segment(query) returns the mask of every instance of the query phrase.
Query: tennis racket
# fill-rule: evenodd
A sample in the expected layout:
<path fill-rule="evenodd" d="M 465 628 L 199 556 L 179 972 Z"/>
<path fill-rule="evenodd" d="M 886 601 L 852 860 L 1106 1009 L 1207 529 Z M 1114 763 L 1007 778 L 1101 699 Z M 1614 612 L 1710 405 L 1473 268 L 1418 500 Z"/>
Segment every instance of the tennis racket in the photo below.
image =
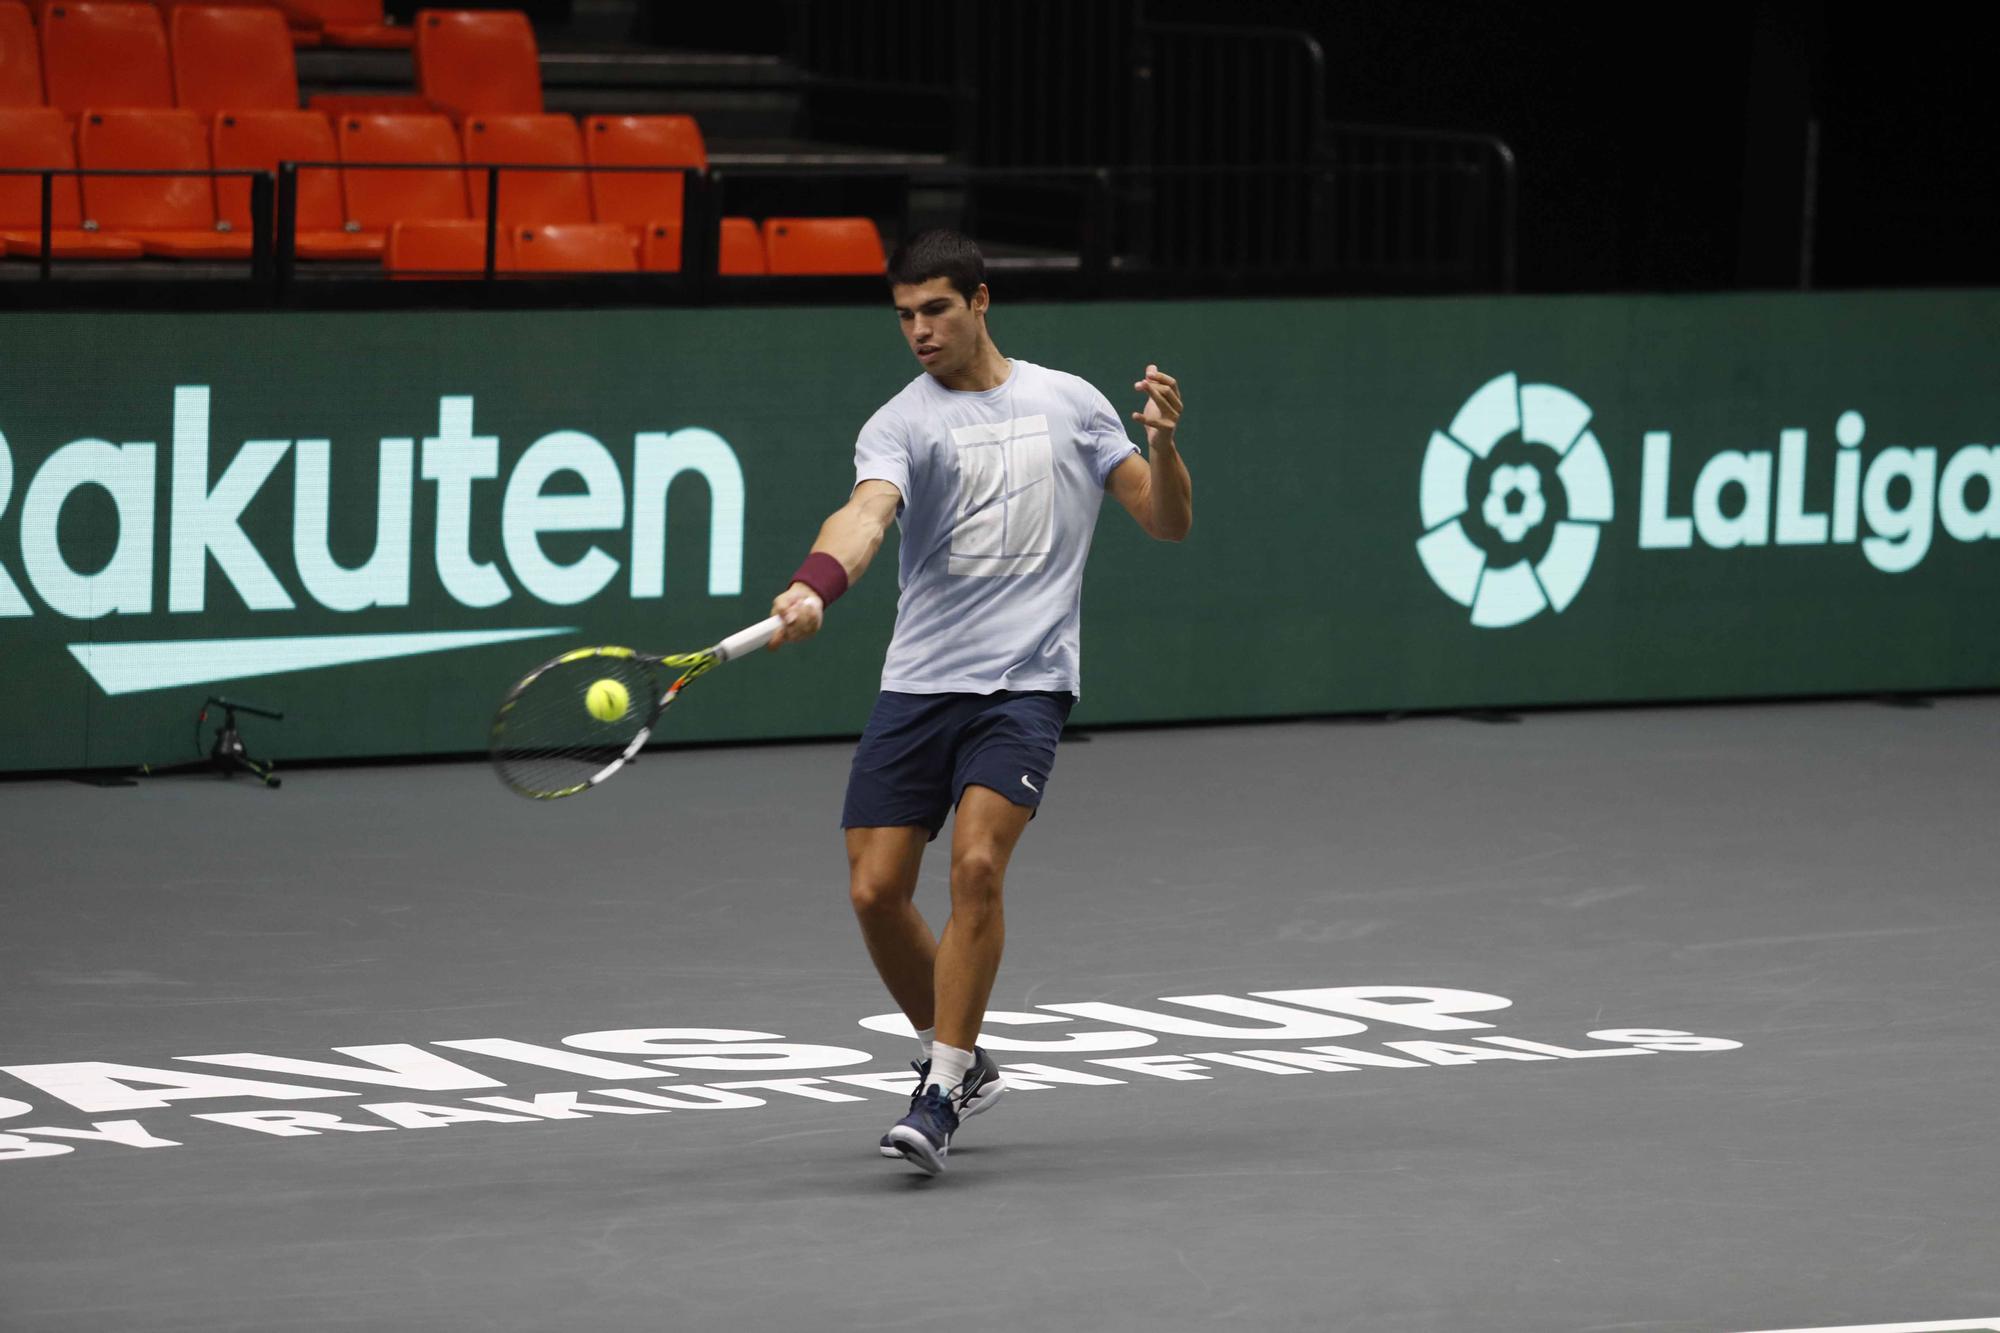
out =
<path fill-rule="evenodd" d="M 567 652 L 535 668 L 510 689 L 491 724 L 490 756 L 503 784 L 526 798 L 545 800 L 578 795 L 606 781 L 631 761 L 647 743 L 663 714 L 689 683 L 723 663 L 764 647 L 784 624 L 776 614 L 698 652 L 661 656 L 615 646 L 586 647 Z"/>

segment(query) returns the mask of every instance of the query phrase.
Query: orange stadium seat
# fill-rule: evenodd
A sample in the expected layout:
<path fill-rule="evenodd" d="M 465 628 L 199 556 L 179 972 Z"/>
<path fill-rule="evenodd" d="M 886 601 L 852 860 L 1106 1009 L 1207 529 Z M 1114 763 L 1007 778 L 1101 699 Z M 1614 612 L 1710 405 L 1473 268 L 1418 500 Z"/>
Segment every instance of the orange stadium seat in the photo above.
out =
<path fill-rule="evenodd" d="M 249 258 L 254 238 L 248 231 L 219 230 L 212 179 L 205 175 L 184 175 L 84 178 L 83 193 L 86 215 L 105 230 L 138 240 L 148 254 L 182 258 Z M 199 115 L 187 110 L 117 109 L 86 112 L 78 126 L 78 155 L 84 169 L 168 169 L 205 174 L 211 167 L 206 126 Z"/>
<path fill-rule="evenodd" d="M 394 222 L 419 219 L 454 220 L 470 219 L 458 136 L 447 119 L 436 115 L 364 115 L 342 117 L 337 132 L 342 163 L 436 163 L 437 170 L 367 170 L 350 166 L 343 171 L 346 218 L 364 230 L 387 231 Z"/>
<path fill-rule="evenodd" d="M 764 238 L 756 226 L 756 218 L 722 218 L 722 233 L 718 239 L 719 254 L 716 258 L 716 271 L 737 276 L 764 276 Z M 640 266 L 651 272 L 680 272 L 680 239 L 686 228 L 677 220 L 673 222 L 654 222 L 640 238 Z"/>
<path fill-rule="evenodd" d="M 190 6 L 219 6 L 249 8 L 275 9 L 281 18 L 286 20 L 287 39 L 293 47 L 311 47 L 321 45 L 318 29 L 304 27 L 272 0 L 152 0 L 161 11 L 171 39 L 173 28 L 173 14 L 177 9 Z"/>
<path fill-rule="evenodd" d="M 289 32 L 282 16 L 273 7 L 182 5 L 174 7 L 170 24 L 176 100 L 181 107 L 209 114 L 224 110 L 290 110 L 299 107 L 298 79 Z"/>
<path fill-rule="evenodd" d="M 495 115 L 468 118 L 462 131 L 466 162 L 513 163 L 584 166 L 584 152 L 575 121 L 565 115 Z M 576 172 L 526 171 L 500 172 L 499 213 L 503 221 L 514 224 L 577 223 L 593 221 L 589 190 L 582 170 Z M 488 189 L 487 172 L 468 170 L 469 205 L 474 218 L 485 217 Z"/>
<path fill-rule="evenodd" d="M 166 33 L 158 9 L 147 3 L 101 3 L 96 0 L 62 0 L 44 7 L 41 23 L 41 48 L 47 100 L 73 118 L 88 109 L 136 107 L 168 108 L 174 105 L 173 83 Z"/>
<path fill-rule="evenodd" d="M 862 217 L 838 218 L 771 218 L 764 221 L 763 232 L 769 274 L 777 275 L 883 274 L 887 260 L 878 230 L 872 220 Z"/>
<path fill-rule="evenodd" d="M 40 57 L 35 26 L 28 7 L 16 0 L 0 3 L 0 107 L 41 107 L 44 103 Z"/>
<path fill-rule="evenodd" d="M 386 19 L 382 0 L 277 0 L 278 5 L 292 22 L 314 33 L 328 46 L 386 49 L 408 49 L 414 44 L 414 32 L 409 28 L 390 24 Z"/>
<path fill-rule="evenodd" d="M 686 167 L 699 170 L 707 168 L 705 144 L 697 122 L 690 115 L 590 117 L 584 134 L 588 159 L 592 165 Z M 678 172 L 642 173 L 594 173 L 590 182 L 597 221 L 622 223 L 637 234 L 646 233 L 654 223 L 679 223 L 683 217 L 684 177 Z"/>
<path fill-rule="evenodd" d="M 630 231 L 616 224 L 583 222 L 579 223 L 554 223 L 513 229 L 512 251 L 515 270 L 527 272 L 635 272 L 640 266 Z"/>
<path fill-rule="evenodd" d="M 338 151 L 331 125 L 317 112 L 295 109 L 228 112 L 217 115 L 212 135 L 213 159 L 217 168 L 274 171 L 281 162 L 336 162 Z M 306 259 L 374 259 L 384 253 L 384 234 L 347 229 L 342 196 L 341 172 L 333 169 L 304 169 L 297 172 L 295 254 Z M 219 178 L 216 183 L 218 215 L 237 230 L 247 231 L 251 223 L 249 182 Z"/>
<path fill-rule="evenodd" d="M 682 242 L 683 226 L 680 221 L 657 221 L 647 228 L 643 237 L 641 251 L 642 267 L 648 271 L 679 272 L 682 266 Z"/>
<path fill-rule="evenodd" d="M 417 219 L 395 223 L 389 229 L 384 260 L 386 270 L 398 276 L 469 277 L 484 273 L 487 226 L 483 221 L 463 220 Z M 495 233 L 496 271 L 507 271 L 512 265 L 510 230 L 503 227 Z"/>
<path fill-rule="evenodd" d="M 420 91 L 436 108 L 457 120 L 473 115 L 540 113 L 544 110 L 539 55 L 533 30 L 525 14 L 517 10 L 467 11 L 425 9 L 417 13 L 416 67 Z"/>
<path fill-rule="evenodd" d="M 740 217 L 724 217 L 721 222 L 718 246 L 718 272 L 725 275 L 740 276 L 762 276 L 768 272 L 764 241 L 754 219 Z"/>
<path fill-rule="evenodd" d="M 591 185 L 596 219 L 625 225 L 641 241 L 647 269 L 677 272 L 682 264 L 679 250 L 686 178 L 679 172 L 611 172 L 592 174 Z M 695 119 L 686 115 L 594 117 L 587 122 L 585 134 L 586 152 L 592 165 L 685 167 L 703 171 L 708 166 L 704 140 Z"/>
<path fill-rule="evenodd" d="M 0 167 L 73 169 L 76 164 L 72 130 L 61 112 L 53 108 L 0 108 Z M 76 177 L 58 177 L 53 180 L 51 258 L 127 259 L 140 257 L 143 252 L 138 242 L 83 229 L 78 183 Z M 41 179 L 30 176 L 0 176 L 0 241 L 9 255 L 40 257 Z"/>
<path fill-rule="evenodd" d="M 733 276 L 764 276 L 767 272 L 763 239 L 755 221 L 748 218 L 724 218 L 721 222 L 717 272 Z M 650 272 L 679 272 L 682 267 L 683 222 L 661 220 L 647 228 L 639 243 L 642 267 Z"/>

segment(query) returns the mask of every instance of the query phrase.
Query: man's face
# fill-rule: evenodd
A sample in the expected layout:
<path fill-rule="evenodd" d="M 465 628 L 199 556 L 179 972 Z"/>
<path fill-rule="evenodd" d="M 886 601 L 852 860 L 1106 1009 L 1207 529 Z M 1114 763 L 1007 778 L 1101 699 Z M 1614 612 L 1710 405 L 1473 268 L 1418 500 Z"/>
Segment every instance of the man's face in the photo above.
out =
<path fill-rule="evenodd" d="M 892 287 L 892 299 L 907 343 L 925 370 L 936 377 L 948 377 L 971 363 L 979 345 L 981 327 L 990 296 L 984 284 L 977 288 L 969 304 L 945 277 L 937 277 L 918 284 L 897 284 Z"/>

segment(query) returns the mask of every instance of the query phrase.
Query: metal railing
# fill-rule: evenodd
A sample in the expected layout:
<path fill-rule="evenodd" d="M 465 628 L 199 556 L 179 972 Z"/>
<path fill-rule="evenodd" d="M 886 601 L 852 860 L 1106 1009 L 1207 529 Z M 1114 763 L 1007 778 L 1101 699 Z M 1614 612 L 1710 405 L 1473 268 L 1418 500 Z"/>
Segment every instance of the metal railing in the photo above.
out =
<path fill-rule="evenodd" d="M 1148 22 L 1140 0 L 1001 0 L 975 5 L 936 0 L 798 0 L 795 60 L 806 73 L 813 132 L 906 148 L 943 149 L 967 166 L 1044 168 L 1128 164 L 1157 173 L 1150 179 L 1124 175 L 1121 234 L 1134 257 L 1160 268 L 1258 270 L 1290 262 L 1309 272 L 1343 274 L 1355 289 L 1512 289 L 1515 264 L 1514 158 L 1504 144 L 1487 136 L 1330 124 L 1325 55 L 1309 32 L 1281 27 Z M 1051 217 L 1031 186 L 1007 187 L 989 178 L 975 207 L 993 221 L 986 238 L 1037 243 Z M 1291 173 L 1244 174 L 1243 168 L 1294 167 Z"/>
<path fill-rule="evenodd" d="M 1133 91 L 1137 64 L 1138 6 L 1127 0 L 1037 0 L 1024 6 L 976 5 L 978 60 L 968 71 L 980 91 L 974 116 L 975 132 L 966 161 L 979 166 L 1088 166 L 1146 161 L 1134 153 Z"/>
<path fill-rule="evenodd" d="M 674 173 L 683 176 L 682 265 L 678 275 L 650 273 L 651 278 L 675 278 L 697 302 L 742 289 L 741 282 L 716 271 L 722 221 L 747 187 L 781 183 L 802 187 L 882 184 L 894 196 L 888 230 L 892 239 L 934 222 L 936 198 L 956 199 L 960 212 L 944 221 L 975 234 L 987 233 L 990 208 L 1007 206 L 1023 191 L 1033 191 L 1058 219 L 1039 268 L 1077 275 L 1087 290 L 1100 290 L 1108 275 L 1278 274 L 1327 270 L 1323 237 L 1311 214 L 1300 210 L 1257 216 L 1255 244 L 1143 249 L 1139 240 L 1160 235 L 1153 216 L 1165 196 L 1190 201 L 1189 218 L 1223 212 L 1213 201 L 1223 199 L 1233 208 L 1259 207 L 1272 199 L 1321 200 L 1331 197 L 1336 173 L 1325 164 L 1230 167 L 1067 167 L 971 168 L 952 165 L 809 165 L 699 169 L 487 162 L 447 163 L 301 162 L 281 164 L 277 178 L 277 279 L 282 299 L 299 273 L 295 239 L 299 172 L 312 170 L 443 171 L 483 178 L 485 238 L 482 278 L 503 278 L 499 242 L 503 178 L 510 173 Z M 918 219 L 917 198 L 932 200 L 930 216 Z"/>
<path fill-rule="evenodd" d="M 1308 210 L 1260 217 L 1244 230 L 1256 233 L 1253 244 L 1232 244 L 1227 252 L 1194 246 L 1163 247 L 1157 213 L 1162 199 L 1181 199 L 1192 211 L 1253 208 L 1271 199 L 1322 200 L 1333 197 L 1337 174 L 1326 164 L 1231 167 L 1068 167 L 971 168 L 951 166 L 889 166 L 865 168 L 776 167 L 734 168 L 710 172 L 715 210 L 727 212 L 732 188 L 750 182 L 871 179 L 893 184 L 901 201 L 893 232 L 904 235 L 940 219 L 915 217 L 916 201 L 955 196 L 962 201 L 962 214 L 944 221 L 983 238 L 991 234 L 984 213 L 993 194 L 1006 206 L 1023 191 L 1036 190 L 1049 214 L 1061 218 L 1061 233 L 1040 246 L 1041 259 L 998 260 L 1000 266 L 1068 273 L 1074 294 L 1101 295 L 1115 287 L 1142 289 L 1151 282 L 1161 295 L 1191 279 L 1291 278 L 1324 291 L 1332 260 L 1323 233 Z M 1009 247 L 991 246 L 989 256 L 1000 254 Z"/>
<path fill-rule="evenodd" d="M 1517 189 L 1515 156 L 1504 141 L 1487 135 L 1329 122 L 1322 130 L 1321 158 L 1331 169 L 1335 184 L 1327 224 L 1331 270 L 1357 282 L 1369 278 L 1388 290 L 1437 279 L 1506 293 L 1515 290 L 1517 271 Z"/>
<path fill-rule="evenodd" d="M 856 278 L 747 277 L 717 273 L 723 219 L 750 199 L 807 201 L 796 214 L 858 211 L 810 206 L 810 200 L 862 191 L 882 201 L 868 211 L 894 240 L 926 225 L 954 225 L 987 241 L 1022 197 L 1033 195 L 1046 232 L 1032 245 L 989 244 L 993 265 L 1014 292 L 1060 297 L 1379 290 L 1505 290 L 1512 282 L 1512 160 L 1497 140 L 1334 125 L 1320 162 L 1250 166 L 1050 167 L 978 168 L 948 165 L 742 167 L 725 169 L 532 163 L 288 162 L 275 172 L 131 172 L 103 174 L 227 176 L 250 179 L 254 285 L 268 305 L 408 303 L 384 294 L 380 277 L 425 275 L 343 263 L 302 268 L 298 252 L 299 180 L 312 171 L 471 173 L 484 195 L 484 243 L 479 268 L 452 275 L 478 278 L 484 302 L 501 281 L 555 288 L 583 277 L 596 297 L 669 304 L 860 296 L 869 286 Z M 516 173 L 675 174 L 683 179 L 679 270 L 595 275 L 512 272 L 502 261 L 501 228 L 517 225 L 506 216 L 505 178 Z M 43 177 L 42 276 L 50 274 L 54 178 L 82 172 L 17 169 L 8 174 Z M 1412 217 L 1450 217 L 1450 226 L 1410 226 Z"/>
<path fill-rule="evenodd" d="M 594 175 L 676 175 L 684 178 L 681 272 L 696 272 L 713 267 L 719 220 L 712 221 L 708 205 L 707 172 L 692 167 L 668 166 L 479 162 L 437 163 L 329 161 L 305 161 L 279 163 L 276 179 L 276 247 L 274 273 L 275 295 L 281 304 L 291 292 L 299 270 L 296 244 L 299 172 L 312 170 L 452 172 L 468 176 L 484 173 L 484 207 L 482 220 L 485 225 L 482 278 L 489 282 L 502 275 L 499 263 L 499 232 L 501 221 L 501 184 L 504 173 L 573 174 L 586 179 Z M 661 271 L 654 278 L 678 281 L 679 275 Z"/>
<path fill-rule="evenodd" d="M 1189 24 L 1145 24 L 1138 27 L 1135 54 L 1140 80 L 1136 160 L 1150 165 L 1261 165 L 1312 162 L 1319 156 L 1318 134 L 1326 108 L 1324 55 L 1316 39 L 1299 30 L 1249 26 Z"/>
<path fill-rule="evenodd" d="M 251 282 L 262 285 L 268 282 L 274 265 L 273 225 L 274 207 L 274 183 L 271 173 L 241 170 L 154 168 L 132 169 L 90 168 L 0 168 L 0 177 L 34 177 L 39 179 L 39 279 L 49 281 L 53 276 L 55 181 L 60 178 L 134 178 L 173 178 L 242 179 L 250 183 L 251 241 Z M 215 231 L 226 235 L 230 228 L 219 221 Z M 103 234 L 115 236 L 123 233 L 115 229 Z M 134 229 L 134 234 L 142 236 L 145 229 Z"/>
<path fill-rule="evenodd" d="M 1038 235 L 1036 248 L 1072 258 L 1078 294 L 1101 293 L 1109 278 L 1149 276 L 1183 288 L 1189 279 L 1294 279 L 1302 291 L 1507 291 L 1513 288 L 1514 236 L 1511 157 L 1497 141 L 1413 133 L 1359 136 L 1356 127 L 1332 126 L 1329 137 L 1336 146 L 1316 163 L 1229 167 L 1191 166 L 1048 168 L 877 167 L 873 168 L 759 167 L 711 172 L 716 210 L 729 212 L 732 187 L 752 182 L 871 179 L 891 183 L 897 192 L 892 233 L 906 235 L 921 225 L 954 225 L 988 242 L 995 234 L 991 215 L 1032 191 L 1056 234 Z M 935 211 L 938 198 L 958 200 L 958 214 L 940 218 Z"/>
<path fill-rule="evenodd" d="M 971 69 L 979 51 L 968 6 L 948 0 L 871 0 L 861 5 L 792 0 L 793 60 L 805 74 L 807 112 L 813 137 L 835 141 L 896 143 L 906 147 L 966 156 L 976 138 L 979 97 Z"/>

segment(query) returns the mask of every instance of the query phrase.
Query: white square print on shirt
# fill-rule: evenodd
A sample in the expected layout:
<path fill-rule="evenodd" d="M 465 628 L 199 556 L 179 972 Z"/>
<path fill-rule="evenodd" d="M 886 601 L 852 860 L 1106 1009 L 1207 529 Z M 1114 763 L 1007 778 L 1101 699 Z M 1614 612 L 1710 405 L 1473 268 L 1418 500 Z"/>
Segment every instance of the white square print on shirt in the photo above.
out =
<path fill-rule="evenodd" d="M 949 556 L 949 574 L 980 577 L 1030 575 L 1045 567 L 1053 533 L 1054 487 L 1053 451 L 1045 415 L 1038 415 L 954 428 L 951 433 L 959 461 L 959 490 Z"/>

